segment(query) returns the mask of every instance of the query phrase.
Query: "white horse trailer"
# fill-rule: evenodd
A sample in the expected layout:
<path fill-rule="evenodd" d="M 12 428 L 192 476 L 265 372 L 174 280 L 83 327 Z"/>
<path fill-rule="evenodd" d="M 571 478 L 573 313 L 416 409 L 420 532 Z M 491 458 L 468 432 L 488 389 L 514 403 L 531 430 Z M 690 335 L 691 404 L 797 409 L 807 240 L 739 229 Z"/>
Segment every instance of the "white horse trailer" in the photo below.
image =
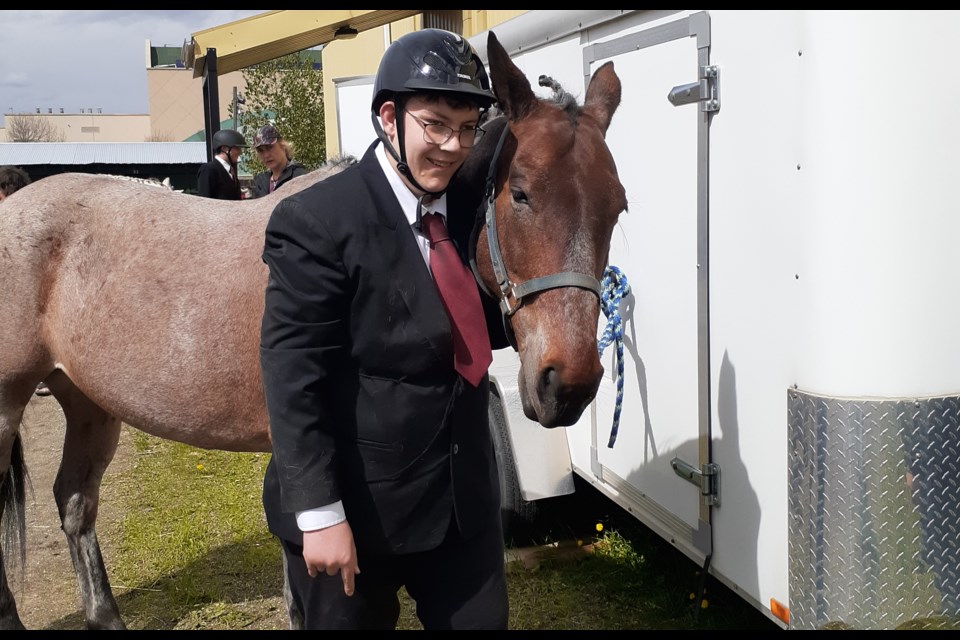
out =
<path fill-rule="evenodd" d="M 492 419 L 502 436 L 505 507 L 521 512 L 537 500 L 574 491 L 573 475 L 581 476 L 784 628 L 815 629 L 834 622 L 862 629 L 887 629 L 918 618 L 960 615 L 960 350 L 960 264 L 955 247 L 960 233 L 955 191 L 960 184 L 957 74 L 951 37 L 960 31 L 960 11 L 696 11 L 598 10 L 594 11 L 532 11 L 492 28 L 534 86 L 542 73 L 581 97 L 592 71 L 611 59 L 623 83 L 623 101 L 606 136 L 630 201 L 614 234 L 609 263 L 623 270 L 631 289 L 620 305 L 624 359 L 622 410 L 616 442 L 607 446 L 618 396 L 615 348 L 604 350 L 605 375 L 595 401 L 574 426 L 548 430 L 524 417 L 517 394 L 517 359 L 511 350 L 494 354 Z M 485 59 L 486 33 L 470 38 Z M 369 125 L 363 131 L 361 153 L 373 136 Z"/>

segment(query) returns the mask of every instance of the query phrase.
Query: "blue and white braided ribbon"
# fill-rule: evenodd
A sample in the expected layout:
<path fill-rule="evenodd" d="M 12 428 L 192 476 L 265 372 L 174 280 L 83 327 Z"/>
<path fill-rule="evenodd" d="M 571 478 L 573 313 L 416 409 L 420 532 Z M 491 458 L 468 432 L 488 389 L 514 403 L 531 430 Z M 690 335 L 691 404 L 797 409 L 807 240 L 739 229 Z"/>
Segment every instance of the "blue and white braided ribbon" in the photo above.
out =
<path fill-rule="evenodd" d="M 620 313 L 620 303 L 622 298 L 630 294 L 630 287 L 626 277 L 618 267 L 610 265 L 605 270 L 601 285 L 601 307 L 604 314 L 607 319 L 607 323 L 602 335 L 598 340 L 598 353 L 602 356 L 605 349 L 612 343 L 616 342 L 616 356 L 617 372 L 616 377 L 617 393 L 612 428 L 607 446 L 612 449 L 617 437 L 622 406 L 624 369 L 623 358 L 623 328 Z"/>

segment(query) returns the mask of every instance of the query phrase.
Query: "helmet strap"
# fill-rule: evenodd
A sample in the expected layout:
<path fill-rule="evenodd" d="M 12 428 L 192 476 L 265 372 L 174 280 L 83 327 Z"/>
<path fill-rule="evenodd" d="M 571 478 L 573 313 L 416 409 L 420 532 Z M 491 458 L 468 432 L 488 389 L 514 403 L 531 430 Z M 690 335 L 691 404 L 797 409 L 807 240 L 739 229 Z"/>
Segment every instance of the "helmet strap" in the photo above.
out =
<path fill-rule="evenodd" d="M 372 120 L 377 135 L 384 145 L 385 150 L 390 154 L 397 163 L 397 170 L 410 182 L 423 193 L 436 197 L 444 193 L 446 189 L 439 191 L 430 191 L 424 188 L 415 180 L 406 161 L 405 152 L 403 118 L 403 108 L 399 106 L 398 101 L 394 98 L 395 112 L 395 118 L 397 130 L 397 141 L 400 148 L 399 156 L 382 128 L 376 113 L 371 112 Z"/>

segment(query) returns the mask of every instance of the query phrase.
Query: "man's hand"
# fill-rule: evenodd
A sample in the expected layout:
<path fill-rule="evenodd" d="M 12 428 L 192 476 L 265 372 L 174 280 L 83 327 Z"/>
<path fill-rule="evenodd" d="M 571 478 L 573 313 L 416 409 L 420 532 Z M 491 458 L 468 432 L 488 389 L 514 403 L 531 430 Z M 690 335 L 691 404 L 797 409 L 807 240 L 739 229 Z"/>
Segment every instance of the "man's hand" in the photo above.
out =
<path fill-rule="evenodd" d="M 326 528 L 303 533 L 303 556 L 308 573 L 312 577 L 316 577 L 322 570 L 332 577 L 339 571 L 343 580 L 344 591 L 347 596 L 352 596 L 354 592 L 355 575 L 360 573 L 352 531 L 348 523 L 345 521 Z"/>

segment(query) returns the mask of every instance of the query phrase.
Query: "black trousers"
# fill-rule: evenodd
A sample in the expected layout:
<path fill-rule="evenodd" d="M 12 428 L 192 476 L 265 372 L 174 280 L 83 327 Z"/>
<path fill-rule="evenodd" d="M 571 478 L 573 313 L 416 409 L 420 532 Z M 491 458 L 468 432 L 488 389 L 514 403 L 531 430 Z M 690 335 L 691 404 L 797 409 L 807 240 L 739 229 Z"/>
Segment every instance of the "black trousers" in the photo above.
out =
<path fill-rule="evenodd" d="M 321 573 L 313 579 L 308 575 L 302 556 L 302 546 L 280 540 L 287 559 L 289 584 L 295 601 L 302 613 L 305 629 L 358 629 L 395 630 L 400 610 L 398 591 L 403 586 L 416 603 L 416 614 L 427 630 L 484 629 L 505 630 L 508 622 L 508 599 L 505 575 L 503 537 L 499 517 L 478 536 L 463 540 L 453 518 L 451 524 L 444 542 L 437 548 L 424 552 L 394 555 L 360 555 L 354 595 L 349 597 L 344 594 L 340 573 L 333 576 Z"/>

